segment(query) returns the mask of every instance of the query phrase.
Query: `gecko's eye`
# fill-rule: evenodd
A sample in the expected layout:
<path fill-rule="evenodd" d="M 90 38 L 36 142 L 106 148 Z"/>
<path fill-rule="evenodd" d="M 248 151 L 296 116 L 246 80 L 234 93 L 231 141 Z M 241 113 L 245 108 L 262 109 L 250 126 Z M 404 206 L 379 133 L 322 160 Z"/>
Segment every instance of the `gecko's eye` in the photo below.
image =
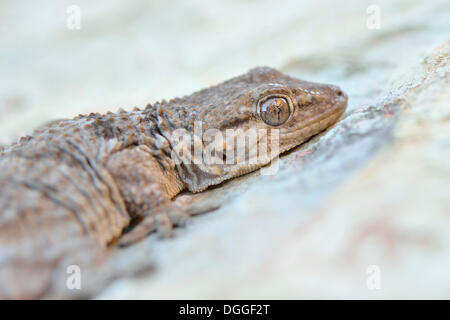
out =
<path fill-rule="evenodd" d="M 273 97 L 269 98 L 261 103 L 259 112 L 262 119 L 266 124 L 273 126 L 277 126 L 281 125 L 286 122 L 290 115 L 291 111 L 288 101 L 284 98 L 280 97 Z"/>

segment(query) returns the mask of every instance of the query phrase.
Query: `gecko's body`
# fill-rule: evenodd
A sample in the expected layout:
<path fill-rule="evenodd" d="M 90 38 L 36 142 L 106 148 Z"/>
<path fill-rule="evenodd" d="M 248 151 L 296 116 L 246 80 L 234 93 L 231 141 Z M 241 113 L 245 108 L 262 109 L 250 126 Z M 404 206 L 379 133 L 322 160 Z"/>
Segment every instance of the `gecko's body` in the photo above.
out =
<path fill-rule="evenodd" d="M 197 193 L 210 186 L 254 170 L 268 163 L 274 156 L 296 146 L 335 123 L 345 110 L 347 98 L 337 87 L 307 82 L 292 78 L 270 68 L 256 68 L 243 75 L 186 97 L 147 106 L 144 110 L 79 116 L 71 120 L 63 120 L 35 131 L 33 135 L 24 138 L 0 152 L 0 297 L 42 297 L 47 293 L 52 281 L 51 270 L 57 265 L 74 258 L 91 263 L 99 252 L 118 239 L 123 244 L 131 244 L 155 229 L 167 235 L 173 226 L 181 223 L 189 216 L 184 208 L 173 204 L 172 199 L 184 189 Z M 201 123 L 204 132 L 212 128 L 224 133 L 228 129 L 241 129 L 245 132 L 250 129 L 279 130 L 279 149 L 277 153 L 253 165 L 247 163 L 213 164 L 189 162 L 175 150 L 174 132 L 182 127 L 188 133 L 193 133 L 196 123 Z M 123 234 L 125 228 L 139 220 L 130 232 Z M 226 146 L 221 157 L 228 157 Z"/>

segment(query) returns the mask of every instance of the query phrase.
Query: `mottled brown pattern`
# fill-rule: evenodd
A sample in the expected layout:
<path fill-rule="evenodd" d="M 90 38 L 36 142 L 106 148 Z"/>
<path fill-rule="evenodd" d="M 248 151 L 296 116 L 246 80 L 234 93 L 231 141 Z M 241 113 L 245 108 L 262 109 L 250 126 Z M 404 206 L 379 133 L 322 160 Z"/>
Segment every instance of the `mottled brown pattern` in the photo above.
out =
<path fill-rule="evenodd" d="M 215 165 L 184 163 L 176 163 L 171 156 L 175 142 L 172 137 L 173 131 L 181 127 L 192 133 L 196 121 L 202 121 L 203 132 L 213 127 L 223 131 L 230 128 L 246 130 L 250 128 L 271 129 L 261 119 L 257 111 L 258 101 L 272 95 L 287 97 L 294 109 L 290 117 L 280 128 L 280 153 L 292 148 L 336 122 L 346 108 L 347 98 L 337 87 L 298 80 L 269 68 L 256 68 L 241 76 L 185 97 L 150 105 L 143 110 L 123 111 L 116 113 L 81 115 L 71 120 L 54 121 L 34 131 L 33 135 L 21 138 L 19 142 L 3 149 L 0 160 L 0 298 L 36 298 L 52 296 L 52 287 L 58 281 L 63 284 L 65 279 L 52 277 L 52 271 L 70 264 L 76 264 L 91 267 L 100 263 L 107 247 L 117 239 L 124 245 L 132 244 L 154 230 L 169 236 L 173 225 L 182 224 L 188 216 L 186 209 L 174 205 L 171 200 L 184 189 L 199 192 L 210 186 L 257 169 L 272 159 L 265 159 L 263 163 L 250 166 L 244 163 Z M 126 227 L 138 221 L 134 228 Z"/>

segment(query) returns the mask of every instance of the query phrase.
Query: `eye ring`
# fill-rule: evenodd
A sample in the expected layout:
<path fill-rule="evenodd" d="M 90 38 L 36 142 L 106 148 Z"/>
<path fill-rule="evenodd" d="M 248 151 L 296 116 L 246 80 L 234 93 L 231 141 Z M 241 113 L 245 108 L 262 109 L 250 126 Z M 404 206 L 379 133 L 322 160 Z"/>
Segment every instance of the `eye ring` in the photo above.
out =
<path fill-rule="evenodd" d="M 282 125 L 288 121 L 291 117 L 294 111 L 294 107 L 291 99 L 289 96 L 281 94 L 275 94 L 266 96 L 258 101 L 257 108 L 257 112 L 262 121 L 268 125 L 273 127 L 277 127 Z"/>

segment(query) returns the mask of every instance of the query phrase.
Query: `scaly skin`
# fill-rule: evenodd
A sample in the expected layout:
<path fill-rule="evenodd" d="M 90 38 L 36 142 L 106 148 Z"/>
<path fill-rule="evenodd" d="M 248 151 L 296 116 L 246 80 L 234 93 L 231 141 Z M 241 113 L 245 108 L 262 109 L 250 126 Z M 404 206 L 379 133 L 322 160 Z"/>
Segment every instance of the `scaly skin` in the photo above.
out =
<path fill-rule="evenodd" d="M 256 68 L 241 76 L 185 97 L 148 105 L 145 110 L 123 111 L 116 113 L 81 115 L 71 120 L 56 121 L 35 131 L 32 136 L 24 137 L 17 143 L 3 149 L 0 158 L 0 298 L 37 298 L 51 296 L 52 283 L 56 281 L 51 273 L 57 268 L 72 264 L 92 266 L 97 263 L 107 247 L 118 240 L 123 245 L 133 244 L 155 229 L 168 236 L 173 225 L 182 224 L 188 216 L 186 209 L 174 205 L 171 200 L 184 189 L 197 193 L 210 186 L 257 169 L 266 164 L 275 156 L 298 145 L 335 123 L 346 109 L 347 97 L 335 86 L 307 82 L 292 78 L 270 68 Z M 279 130 L 279 150 L 253 165 L 243 162 L 224 164 L 190 163 L 176 149 L 175 130 L 183 128 L 189 133 L 194 132 L 195 121 L 201 121 L 203 132 L 214 128 L 225 134 L 227 129 L 240 129 L 246 132 L 250 129 Z M 261 113 L 263 101 L 281 104 L 269 113 Z M 278 122 L 284 115 L 288 115 L 288 120 L 279 125 L 268 125 L 261 117 Z M 131 224 L 136 226 L 128 232 L 123 230 Z M 246 151 L 258 146 L 250 145 Z"/>

